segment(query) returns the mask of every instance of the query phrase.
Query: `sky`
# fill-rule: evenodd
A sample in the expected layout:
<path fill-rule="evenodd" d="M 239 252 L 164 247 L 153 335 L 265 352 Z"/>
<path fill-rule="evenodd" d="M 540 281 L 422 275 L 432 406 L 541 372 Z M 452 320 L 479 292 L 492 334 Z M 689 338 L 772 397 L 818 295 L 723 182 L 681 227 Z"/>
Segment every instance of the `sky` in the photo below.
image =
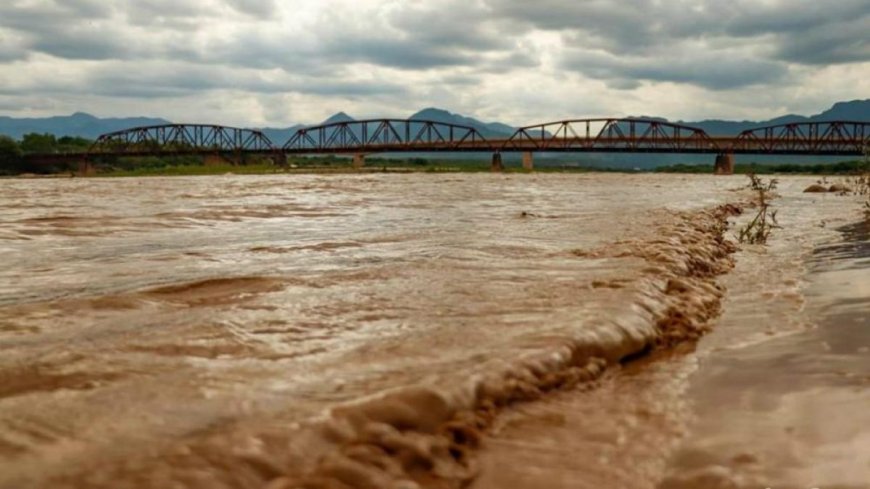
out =
<path fill-rule="evenodd" d="M 370 0 L 0 0 L 0 116 L 38 117 L 83 111 L 102 117 L 153 116 L 176 121 L 264 127 L 318 122 L 341 110 L 355 117 L 406 117 L 424 107 L 437 107 L 481 119 L 520 126 L 545 121 L 598 116 L 662 116 L 676 121 L 715 118 L 761 120 L 788 113 L 810 115 L 825 110 L 837 101 L 870 98 L 870 0 Z"/>

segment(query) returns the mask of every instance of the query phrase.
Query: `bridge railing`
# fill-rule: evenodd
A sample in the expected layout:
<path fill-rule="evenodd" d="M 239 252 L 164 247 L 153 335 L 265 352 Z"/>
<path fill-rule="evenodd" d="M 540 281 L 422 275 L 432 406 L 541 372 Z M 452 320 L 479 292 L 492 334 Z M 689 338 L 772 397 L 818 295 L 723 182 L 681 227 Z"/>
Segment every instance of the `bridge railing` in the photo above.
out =
<path fill-rule="evenodd" d="M 369 120 L 340 122 L 300 129 L 291 137 L 282 148 L 286 151 L 320 153 L 341 152 L 368 153 L 386 151 L 465 151 L 491 147 L 486 139 L 476 128 L 460 125 L 424 120 L 377 119 Z"/>

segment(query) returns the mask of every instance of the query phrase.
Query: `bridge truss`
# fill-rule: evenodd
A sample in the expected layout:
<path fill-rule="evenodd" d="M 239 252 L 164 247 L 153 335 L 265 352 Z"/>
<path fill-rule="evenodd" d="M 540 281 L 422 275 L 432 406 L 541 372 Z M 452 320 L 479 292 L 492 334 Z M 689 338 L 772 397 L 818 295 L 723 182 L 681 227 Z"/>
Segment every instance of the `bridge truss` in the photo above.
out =
<path fill-rule="evenodd" d="M 278 151 L 269 139 L 262 132 L 254 130 L 214 125 L 194 124 L 169 124 L 134 128 L 110 133 L 100 136 L 87 151 L 88 156 L 110 155 L 115 156 L 151 156 L 212 154 L 274 153 Z"/>
<path fill-rule="evenodd" d="M 298 130 L 283 147 L 284 152 L 312 154 L 344 152 L 361 153 L 433 151 L 491 151 L 492 146 L 476 128 L 466 126 L 425 120 L 376 119 L 370 120 L 339 122 Z"/>
<path fill-rule="evenodd" d="M 870 145 L 870 122 L 842 121 L 833 121 L 829 122 L 814 122 L 794 123 L 763 127 L 745 131 L 736 137 L 729 148 L 732 153 L 790 154 L 847 155 L 862 155 Z"/>
<path fill-rule="evenodd" d="M 680 153 L 709 152 L 717 148 L 716 143 L 701 129 L 657 120 L 632 118 L 628 119 L 608 118 L 604 119 L 580 119 L 539 124 L 518 129 L 502 146 L 502 151 L 582 152 L 669 152 Z"/>
<path fill-rule="evenodd" d="M 205 124 L 171 124 L 132 128 L 101 135 L 86 152 L 72 153 L 30 154 L 26 158 L 34 164 L 54 165 L 75 162 L 88 167 L 89 161 L 114 157 L 197 155 L 215 155 L 233 162 L 241 162 L 246 155 L 261 155 L 282 165 L 289 155 L 341 154 L 353 155 L 355 163 L 363 161 L 364 155 L 382 153 L 480 152 L 493 153 L 495 162 L 502 152 L 522 152 L 524 163 L 532 164 L 532 153 L 541 152 L 702 153 L 722 156 L 740 154 L 861 156 L 870 151 L 870 121 L 837 121 L 792 123 L 752 129 L 735 136 L 712 136 L 699 128 L 652 119 L 634 118 L 593 118 L 550 122 L 519 128 L 512 134 L 484 133 L 476 127 L 424 120 L 379 119 L 339 122 L 298 129 L 283 146 L 276 146 L 262 131 Z"/>

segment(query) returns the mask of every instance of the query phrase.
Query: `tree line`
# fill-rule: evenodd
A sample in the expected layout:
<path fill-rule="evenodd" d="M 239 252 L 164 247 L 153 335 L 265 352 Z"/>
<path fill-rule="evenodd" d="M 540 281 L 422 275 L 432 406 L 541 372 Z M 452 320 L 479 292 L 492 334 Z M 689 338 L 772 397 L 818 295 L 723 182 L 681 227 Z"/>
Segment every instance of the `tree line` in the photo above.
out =
<path fill-rule="evenodd" d="M 791 163 L 773 164 L 741 163 L 736 164 L 734 170 L 735 174 L 803 174 L 826 175 L 848 175 L 859 174 L 870 171 L 870 165 L 864 160 L 852 160 L 833 163 L 803 164 Z M 660 173 L 698 173 L 705 174 L 711 172 L 711 165 L 693 165 L 679 164 L 675 165 L 656 167 L 654 171 Z"/>
<path fill-rule="evenodd" d="M 83 152 L 94 142 L 86 138 L 70 136 L 57 137 L 51 134 L 28 133 L 24 135 L 19 141 L 8 136 L 0 135 L 0 174 L 15 174 L 45 171 L 41 168 L 30 168 L 25 158 L 28 154 L 44 154 L 74 152 Z"/>

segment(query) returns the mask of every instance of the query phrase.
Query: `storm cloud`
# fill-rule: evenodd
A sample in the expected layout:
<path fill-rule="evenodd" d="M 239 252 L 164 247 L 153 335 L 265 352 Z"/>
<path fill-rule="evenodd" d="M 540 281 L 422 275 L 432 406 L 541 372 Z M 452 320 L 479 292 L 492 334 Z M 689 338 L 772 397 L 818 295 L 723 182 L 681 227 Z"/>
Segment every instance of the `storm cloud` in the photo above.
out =
<path fill-rule="evenodd" d="M 204 120 L 241 125 L 275 125 L 317 121 L 340 109 L 357 116 L 405 116 L 425 106 L 437 106 L 482 118 L 520 124 L 561 117 L 650 114 L 673 118 L 764 118 L 786 112 L 818 112 L 838 100 L 866 97 L 870 92 L 870 0 L 811 1 L 807 0 L 639 0 L 625 4 L 604 0 L 416 0 L 326 0 L 320 1 L 230 0 L 10 0 L 0 16 L 0 94 L 4 115 L 35 116 L 84 111 L 104 116 L 149 115 L 178 120 Z"/>

